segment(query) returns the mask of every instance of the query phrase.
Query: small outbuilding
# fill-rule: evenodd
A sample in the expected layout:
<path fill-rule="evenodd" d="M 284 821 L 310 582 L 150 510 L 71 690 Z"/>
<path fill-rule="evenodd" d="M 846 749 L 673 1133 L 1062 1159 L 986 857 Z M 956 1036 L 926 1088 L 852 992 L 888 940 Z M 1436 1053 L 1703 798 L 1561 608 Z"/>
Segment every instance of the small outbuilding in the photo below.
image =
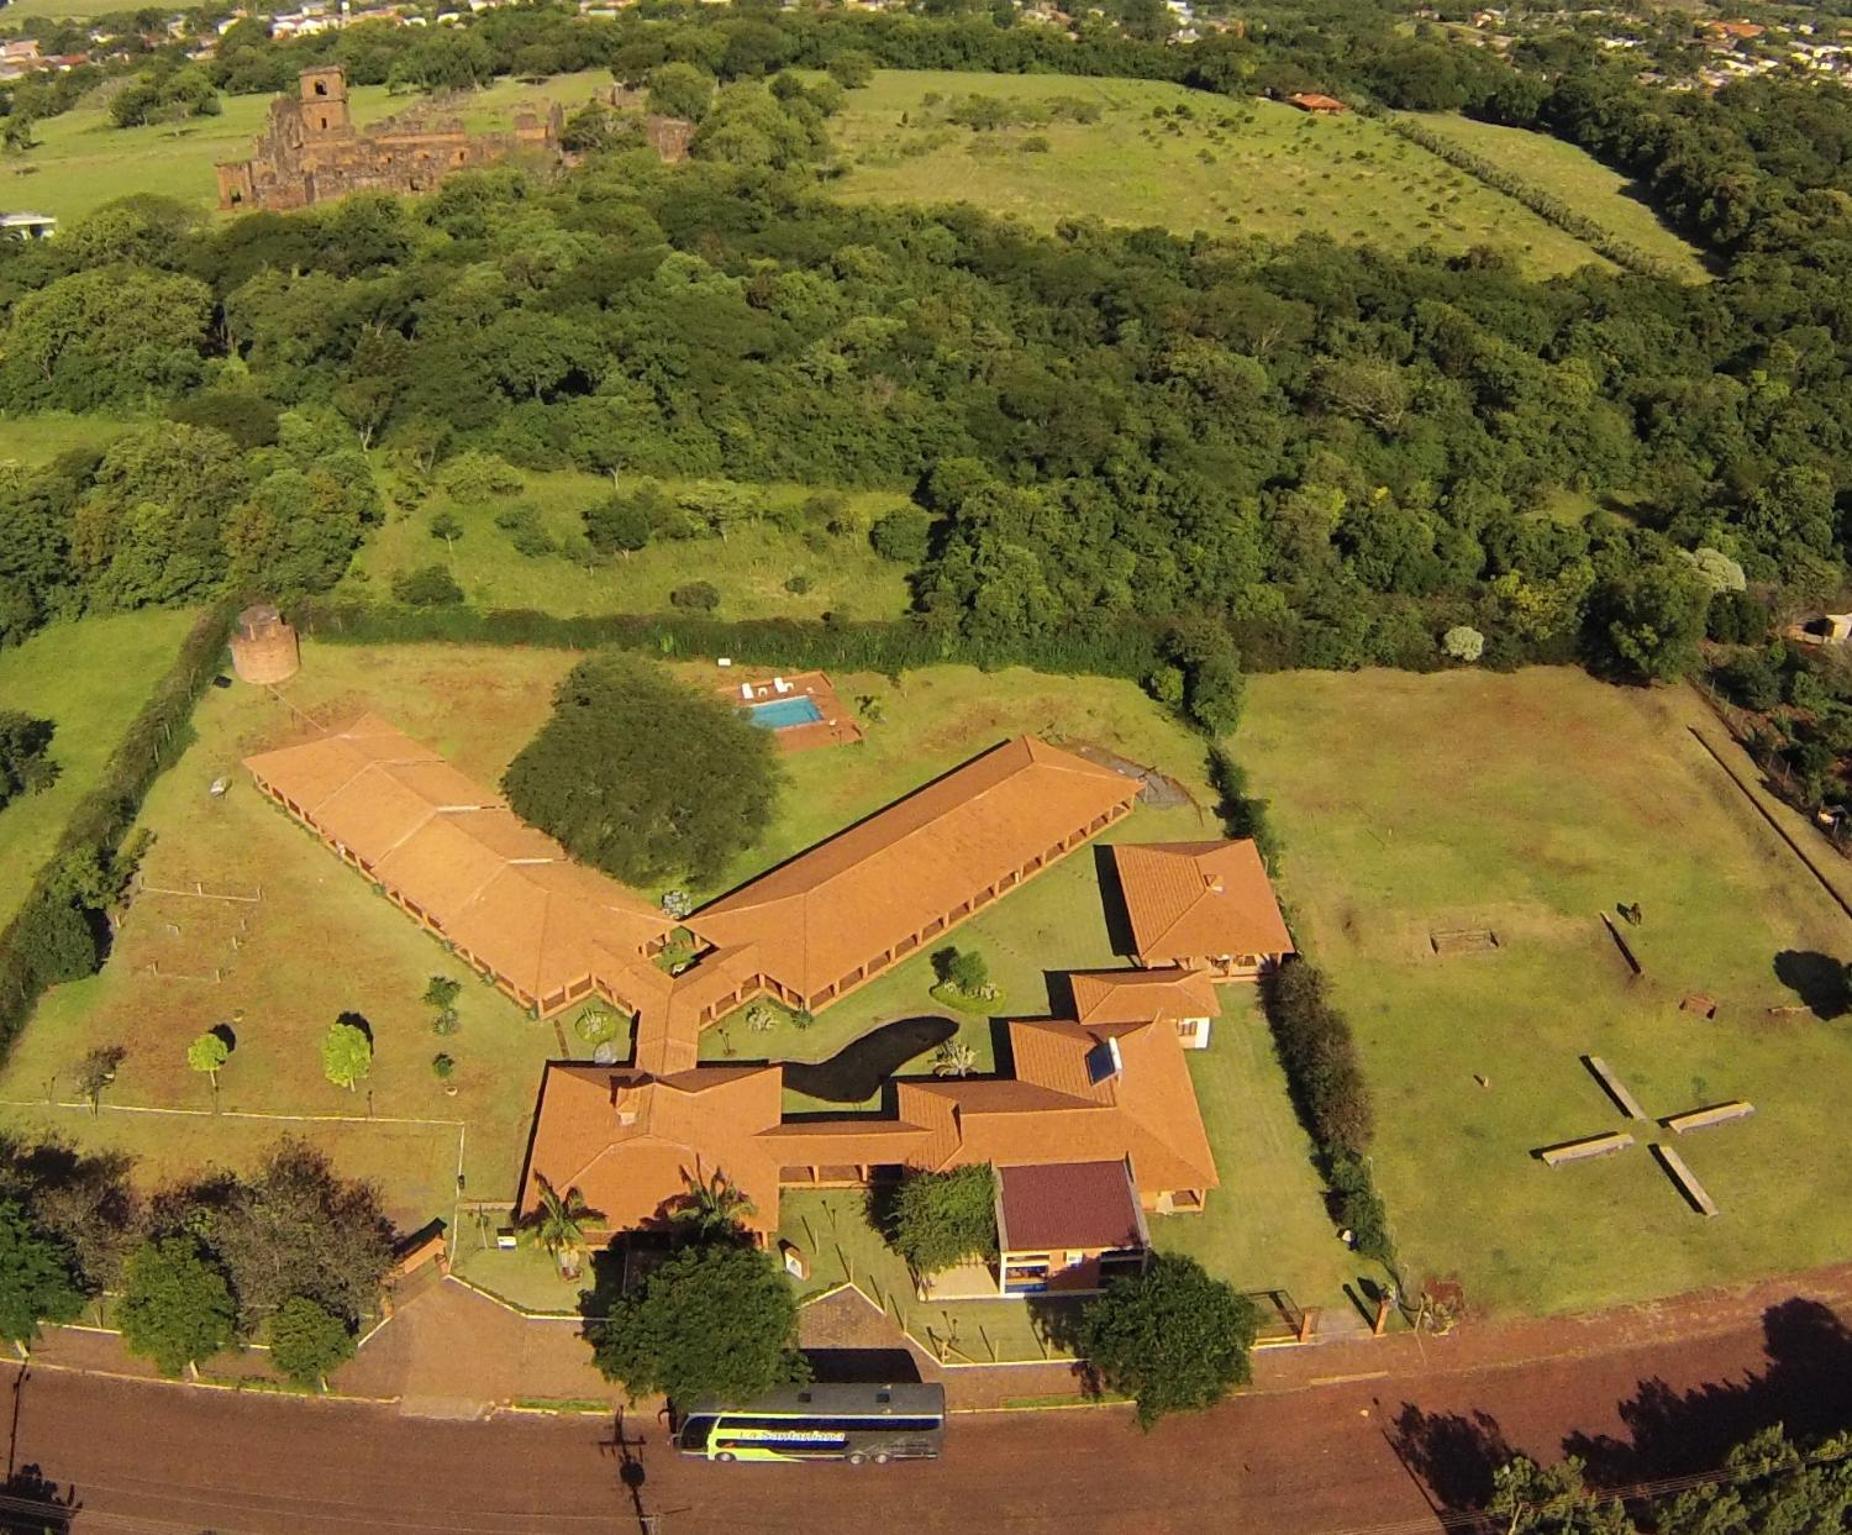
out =
<path fill-rule="evenodd" d="M 1347 105 L 1339 99 L 1326 94 L 1314 92 L 1298 92 L 1287 97 L 1288 104 L 1302 111 L 1315 115 L 1340 115 L 1348 111 Z"/>
<path fill-rule="evenodd" d="M 1019 1296 L 1046 1292 L 1083 1293 L 1101 1290 L 1112 1277 L 1141 1272 L 1147 1262 L 1149 1235 L 1128 1164 L 1121 1160 L 999 1167 L 997 1173 L 998 1281 L 1003 1296 Z"/>
<path fill-rule="evenodd" d="M 239 614 L 229 640 L 234 672 L 239 679 L 257 685 L 275 685 L 295 675 L 300 666 L 298 638 L 295 629 L 285 621 L 276 607 L 269 604 L 253 604 Z"/>
<path fill-rule="evenodd" d="M 1251 980 L 1269 972 L 1295 949 L 1256 846 L 1251 839 L 1222 841 L 1114 846 L 1114 859 L 1138 965 L 1152 969 L 1171 967 L 1207 973 L 1214 981 Z"/>

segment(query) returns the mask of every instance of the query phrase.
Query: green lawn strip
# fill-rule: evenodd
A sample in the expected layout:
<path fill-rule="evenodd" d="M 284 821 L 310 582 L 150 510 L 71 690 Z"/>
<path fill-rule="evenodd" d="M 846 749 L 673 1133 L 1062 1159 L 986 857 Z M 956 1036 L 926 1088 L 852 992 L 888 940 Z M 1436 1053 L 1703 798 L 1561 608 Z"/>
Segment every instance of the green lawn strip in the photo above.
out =
<path fill-rule="evenodd" d="M 661 540 L 640 551 L 588 567 L 561 554 L 523 556 L 495 523 L 496 514 L 522 501 L 533 506 L 556 544 L 583 542 L 582 510 L 613 493 L 609 478 L 570 471 L 524 473 L 525 488 L 490 505 L 459 505 L 439 490 L 416 509 L 397 511 L 370 537 L 337 595 L 386 599 L 394 576 L 435 562 L 449 568 L 470 601 L 485 608 L 525 609 L 572 617 L 604 613 L 669 611 L 671 591 L 698 579 L 712 584 L 722 596 L 717 616 L 738 619 L 777 617 L 814 618 L 833 611 L 855 618 L 889 618 L 904 611 L 909 601 L 903 568 L 874 554 L 863 530 L 830 535 L 821 530 L 787 531 L 764 522 L 740 527 L 723 539 Z M 863 526 L 906 498 L 901 491 L 842 492 L 850 514 Z M 750 487 L 771 507 L 796 507 L 820 492 L 814 486 L 770 485 Z M 450 514 L 464 531 L 448 543 L 431 535 L 431 522 L 440 512 Z M 699 482 L 663 481 L 670 494 Z M 785 587 L 795 576 L 806 589 L 794 594 Z"/>
<path fill-rule="evenodd" d="M 1045 1336 L 1034 1307 L 1020 1299 L 943 1302 L 918 1300 L 907 1266 L 866 1220 L 864 1194 L 853 1190 L 788 1192 L 781 1201 L 781 1239 L 795 1243 L 811 1261 L 811 1278 L 800 1287 L 805 1298 L 816 1297 L 850 1282 L 929 1351 L 950 1363 L 987 1363 L 1071 1357 Z M 1055 1303 L 1075 1308 L 1079 1301 Z"/>
<path fill-rule="evenodd" d="M 0 651 L 0 707 L 52 720 L 56 728 L 49 753 L 60 766 L 60 776 L 48 790 L 14 800 L 0 811 L 0 865 L 8 874 L 0 883 L 0 928 L 10 920 L 28 890 L 31 877 L 52 852 L 74 807 L 97 783 L 126 730 L 171 664 L 196 615 L 187 611 L 150 611 L 55 625 L 36 633 L 23 645 Z"/>
<path fill-rule="evenodd" d="M 487 1231 L 479 1226 L 473 1214 L 467 1212 L 462 1216 L 456 1242 L 452 1272 L 462 1279 L 525 1312 L 545 1314 L 577 1313 L 581 1290 L 591 1287 L 592 1277 L 588 1266 L 577 1280 L 564 1280 L 553 1257 L 526 1238 L 515 1249 L 501 1250 L 494 1245 L 496 1228 L 506 1224 L 506 1217 L 492 1216 Z"/>
<path fill-rule="evenodd" d="M 1636 184 L 1574 145 L 1547 134 L 1484 122 L 1441 111 L 1405 114 L 1429 129 L 1505 166 L 1516 175 L 1563 200 L 1582 216 L 1595 220 L 1614 235 L 1675 268 L 1690 281 L 1701 281 L 1709 277 L 1700 253 L 1664 223 L 1636 191 Z"/>
<path fill-rule="evenodd" d="M 1236 749 L 1285 840 L 1282 885 L 1356 1032 L 1377 1107 L 1376 1170 L 1401 1250 L 1416 1275 L 1458 1276 L 1477 1308 L 1565 1311 L 1656 1296 L 1830 1261 L 1852 1240 L 1852 1172 L 1837 1155 L 1839 1103 L 1852 1084 L 1852 1041 L 1843 1024 L 1767 1012 L 1796 998 L 1773 972 L 1779 951 L 1845 954 L 1852 926 L 1685 731 L 1703 709 L 1689 692 L 1610 690 L 1573 671 L 1536 669 L 1512 675 L 1290 674 L 1256 679 Z M 1725 1213 L 1711 1222 L 1691 1214 L 1643 1148 L 1657 1127 L 1624 1124 L 1577 1058 L 1601 1054 L 1654 1116 L 1736 1096 L 1757 1104 L 1755 1119 L 1681 1140 L 1678 1146 Z M 1601 1163 L 1545 1171 L 1529 1154 L 1540 1144 L 1629 1127 L 1642 1145 Z M 1596 916 L 1621 901 L 1641 903 L 1644 924 L 1625 930 L 1647 973 L 1634 982 Z M 1495 953 L 1436 958 L 1427 935 L 1446 928 L 1493 929 L 1503 946 Z M 1681 997 L 1700 990 L 1722 1004 L 1715 1023 L 1678 1010 Z"/>
<path fill-rule="evenodd" d="M 221 97 L 221 115 L 123 130 L 111 125 L 106 107 L 93 95 L 88 103 L 34 125 L 39 145 L 22 157 L 9 157 L 0 174 L 1 197 L 11 206 L 29 208 L 70 222 L 117 198 L 144 193 L 170 196 L 207 212 L 217 208 L 216 162 L 247 158 L 266 121 L 271 97 L 259 95 Z M 439 108 L 411 95 L 393 95 L 383 86 L 358 86 L 350 91 L 354 121 L 363 126 L 422 105 L 431 105 L 435 115 L 460 116 L 472 131 L 510 127 L 519 108 L 555 100 L 570 108 L 611 82 L 607 71 L 556 77 L 539 85 L 506 79 Z M 83 0 L 46 0 L 61 8 Z"/>
<path fill-rule="evenodd" d="M 101 448 L 122 431 L 127 430 L 130 423 L 103 416 L 70 414 L 63 412 L 45 412 L 0 420 L 0 462 L 12 461 L 29 467 L 42 465 L 73 449 Z"/>
<path fill-rule="evenodd" d="M 1315 120 L 1281 103 L 1229 99 L 1161 82 L 933 71 L 881 71 L 870 87 L 853 92 L 832 129 L 848 172 L 833 188 L 848 200 L 934 204 L 957 199 L 1049 229 L 1064 218 L 1095 216 L 1117 224 L 1164 226 L 1178 232 L 1289 240 L 1306 232 L 1400 249 L 1430 244 L 1453 255 L 1485 242 L 1508 249 L 1533 276 L 1565 272 L 1600 258 L 1531 212 L 1362 115 Z M 975 94 L 1029 101 L 1069 97 L 1098 103 L 1105 111 L 1097 124 L 1062 121 L 984 133 L 948 125 L 927 95 L 949 99 Z M 1153 119 L 1153 109 L 1181 106 L 1195 114 L 1172 134 L 1172 119 Z M 1046 142 L 1045 153 L 1024 148 L 1031 138 Z"/>
<path fill-rule="evenodd" d="M 1209 1050 L 1188 1052 L 1191 1077 L 1221 1179 L 1201 1213 L 1147 1216 L 1156 1249 L 1187 1254 L 1244 1292 L 1284 1291 L 1299 1308 L 1346 1306 L 1343 1286 L 1365 1276 L 1367 1267 L 1344 1248 L 1323 1208 L 1323 1183 L 1314 1166 L 1312 1144 L 1295 1117 L 1284 1076 L 1253 987 L 1222 986 L 1223 1013 L 1213 1026 Z"/>

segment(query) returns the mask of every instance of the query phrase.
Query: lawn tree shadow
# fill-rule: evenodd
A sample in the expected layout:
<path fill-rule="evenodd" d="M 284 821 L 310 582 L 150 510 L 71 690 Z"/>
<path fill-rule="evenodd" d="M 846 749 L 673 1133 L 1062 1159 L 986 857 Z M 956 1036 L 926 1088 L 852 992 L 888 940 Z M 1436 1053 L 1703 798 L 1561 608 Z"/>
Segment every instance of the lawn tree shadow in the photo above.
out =
<path fill-rule="evenodd" d="M 1783 950 L 1774 957 L 1773 968 L 1777 979 L 1796 994 L 1801 1002 L 1819 1019 L 1828 1020 L 1842 1016 L 1851 1006 L 1844 963 L 1832 956 L 1816 951 Z"/>
<path fill-rule="evenodd" d="M 1494 1473 L 1517 1455 L 1494 1418 L 1480 1410 L 1469 1416 L 1457 1413 L 1429 1413 L 1406 1402 L 1386 1433 L 1392 1448 L 1438 1509 L 1447 1512 L 1476 1512 L 1487 1507 L 1494 1493 Z"/>
<path fill-rule="evenodd" d="M 1640 1381 L 1633 1397 L 1619 1405 L 1619 1414 L 1630 1435 L 1625 1441 L 1609 1435 L 1572 1435 L 1564 1441 L 1565 1452 L 1584 1458 L 1592 1482 L 1613 1487 L 1706 1471 L 1721 1465 L 1731 1448 L 1757 1432 L 1780 1422 L 1796 1440 L 1810 1441 L 1841 1430 L 1852 1416 L 1852 1333 L 1832 1309 L 1816 1301 L 1796 1297 L 1766 1310 L 1763 1319 L 1767 1368 L 1735 1380 L 1707 1382 L 1681 1393 L 1657 1377 Z"/>
<path fill-rule="evenodd" d="M 1034 1330 L 1053 1350 L 1076 1356 L 1071 1362 L 1071 1372 L 1086 1397 L 1099 1398 L 1105 1390 L 1105 1382 L 1097 1368 L 1084 1356 L 1087 1351 L 1083 1346 L 1083 1316 L 1085 1302 L 1072 1296 L 1030 1295 L 1024 1301 Z"/>
<path fill-rule="evenodd" d="M 1130 959 L 1136 952 L 1136 945 L 1111 844 L 1097 844 L 1092 848 L 1096 877 L 1110 949 L 1114 955 Z"/>
<path fill-rule="evenodd" d="M 368 1041 L 369 1046 L 376 1046 L 373 1028 L 369 1020 L 362 1014 L 353 1010 L 347 1010 L 338 1014 L 337 1023 L 353 1027 L 361 1031 Z"/>
<path fill-rule="evenodd" d="M 220 1022 L 213 1026 L 208 1033 L 219 1040 L 224 1046 L 229 1055 L 237 1050 L 237 1035 L 229 1022 Z"/>

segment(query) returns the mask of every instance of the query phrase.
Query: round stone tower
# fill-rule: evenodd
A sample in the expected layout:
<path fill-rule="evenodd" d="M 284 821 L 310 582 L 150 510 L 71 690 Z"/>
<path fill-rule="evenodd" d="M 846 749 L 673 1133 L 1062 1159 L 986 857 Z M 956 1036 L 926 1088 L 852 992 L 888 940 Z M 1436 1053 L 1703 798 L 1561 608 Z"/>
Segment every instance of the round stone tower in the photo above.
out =
<path fill-rule="evenodd" d="M 239 679 L 257 685 L 278 684 L 294 675 L 300 667 L 297 633 L 282 617 L 275 605 L 255 603 L 239 614 L 230 639 L 234 673 Z"/>

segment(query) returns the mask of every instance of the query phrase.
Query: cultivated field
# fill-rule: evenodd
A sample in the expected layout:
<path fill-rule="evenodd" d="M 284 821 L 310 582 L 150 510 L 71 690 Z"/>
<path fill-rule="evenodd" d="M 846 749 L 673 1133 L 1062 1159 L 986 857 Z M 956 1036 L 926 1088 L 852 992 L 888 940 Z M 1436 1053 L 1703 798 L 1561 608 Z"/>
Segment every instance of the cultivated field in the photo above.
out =
<path fill-rule="evenodd" d="M 833 128 L 848 174 L 835 184 L 837 196 L 860 200 L 933 204 L 958 199 L 1050 229 L 1064 218 L 1094 216 L 1119 224 L 1164 226 L 1179 232 L 1288 239 L 1305 233 L 1399 249 L 1428 244 L 1455 253 L 1486 242 L 1511 250 L 1536 276 L 1568 271 L 1600 258 L 1578 241 L 1429 153 L 1359 116 L 1315 120 L 1283 104 L 1230 99 L 1157 82 L 942 72 L 880 72 L 870 87 L 853 92 Z M 1098 104 L 1104 115 L 1092 125 L 1069 121 L 980 132 L 945 121 L 951 101 L 974 94 L 1034 103 L 1069 98 Z M 1188 106 L 1190 120 L 1152 115 Z"/>
<path fill-rule="evenodd" d="M 216 162 L 245 158 L 265 122 L 270 96 L 227 96 L 218 117 L 192 119 L 179 127 L 160 125 L 120 130 L 111 125 L 105 105 L 89 103 L 35 125 L 41 144 L 23 157 L 10 157 L 0 172 L 0 201 L 70 221 L 106 203 L 131 194 L 150 193 L 172 197 L 209 211 L 217 208 Z M 476 130 L 510 125 L 518 107 L 554 100 L 574 106 L 611 81 L 602 71 L 558 77 L 538 87 L 506 79 L 444 107 Z M 363 125 L 426 103 L 417 96 L 391 95 L 384 86 L 356 87 L 351 93 L 354 120 Z"/>
<path fill-rule="evenodd" d="M 1480 155 L 1500 163 L 1526 181 L 1561 198 L 1581 214 L 1600 223 L 1614 235 L 1672 267 L 1693 281 L 1708 277 L 1701 254 L 1665 224 L 1635 192 L 1633 183 L 1575 146 L 1542 133 L 1491 124 L 1448 113 L 1410 113 L 1409 117 Z"/>
<path fill-rule="evenodd" d="M 517 501 L 532 505 L 555 544 L 583 546 L 582 510 L 612 494 L 610 480 L 586 473 L 527 473 L 525 489 L 490 506 L 458 506 L 440 491 L 415 510 L 395 512 L 361 550 L 340 594 L 362 598 L 385 598 L 394 575 L 436 562 L 447 565 L 471 602 L 489 608 L 532 609 L 564 616 L 670 610 L 669 592 L 699 578 L 721 592 L 720 618 L 817 617 L 830 610 L 860 619 L 896 616 L 909 604 L 904 568 L 877 556 L 867 542 L 866 527 L 905 497 L 900 492 L 856 492 L 841 496 L 854 529 L 831 536 L 820 527 L 791 532 L 767 522 L 745 525 L 723 539 L 659 540 L 643 550 L 589 566 L 562 554 L 522 556 L 494 520 L 496 512 Z M 772 508 L 796 509 L 818 492 L 794 484 L 743 487 Z M 464 533 L 448 543 L 431 535 L 431 519 L 445 512 L 456 519 Z M 683 482 L 664 483 L 672 495 Z"/>
<path fill-rule="evenodd" d="M 1608 689 L 1571 670 L 1531 670 L 1514 675 L 1290 674 L 1256 678 L 1236 748 L 1285 840 L 1282 886 L 1301 941 L 1330 973 L 1358 1036 L 1377 1105 L 1376 1167 L 1411 1275 L 1458 1275 L 1473 1306 L 1561 1311 L 1665 1294 L 1845 1258 L 1852 1235 L 1852 1174 L 1841 1131 L 1852 1075 L 1849 1025 L 1795 1011 L 1794 974 L 1832 976 L 1852 948 L 1852 924 L 1689 734 L 1688 724 L 1722 735 L 1691 693 Z M 1677 1148 L 1723 1210 L 1708 1222 L 1687 1207 L 1645 1148 L 1664 1134 L 1654 1124 L 1625 1124 L 1578 1057 L 1603 1056 L 1653 1117 L 1739 1097 L 1756 1104 L 1754 1119 L 1679 1139 Z M 1604 1161 L 1546 1171 L 1529 1153 L 1541 1145 L 1626 1127 L 1640 1145 Z M 1431 932 L 1492 930 L 1498 951 L 1437 957 Z M 1645 970 L 1636 981 L 1597 914 L 1638 903 L 1639 926 L 1614 918 Z M 1697 991 L 1719 1002 L 1716 1022 L 1679 1009 Z"/>
<path fill-rule="evenodd" d="M 309 728 L 297 711 L 328 721 L 371 706 L 434 745 L 480 782 L 492 783 L 545 717 L 553 684 L 576 660 L 570 652 L 435 646 L 365 648 L 311 643 L 283 702 L 243 685 L 208 692 L 196 713 L 197 742 L 151 792 L 142 821 L 157 835 L 144 867 L 147 880 L 101 976 L 53 991 L 23 1032 L 0 1079 L 0 1124 L 134 1150 L 151 1182 L 211 1161 L 243 1166 L 283 1132 L 324 1144 L 342 1168 L 379 1179 L 395 1217 L 409 1226 L 452 1211 L 460 1148 L 465 1198 L 511 1197 L 545 1059 L 590 1054 L 565 1020 L 536 1024 L 484 984 L 466 985 L 459 1034 L 437 1038 L 418 999 L 432 973 L 467 974 L 395 907 L 247 786 L 239 759 Z M 1128 684 L 943 667 L 909 674 L 898 684 L 869 674 L 837 677 L 844 698 L 878 697 L 882 715 L 863 744 L 788 758 L 777 823 L 727 881 L 748 877 L 1005 737 L 1030 730 L 1103 745 L 1172 773 L 1206 804 L 1200 744 Z M 1212 1049 L 1191 1060 L 1224 1182 L 1207 1219 L 1179 1216 L 1155 1223 L 1160 1244 L 1185 1247 L 1247 1288 L 1288 1288 L 1302 1304 L 1338 1304 L 1351 1266 L 1320 1212 L 1318 1181 L 1252 997 L 1231 992 Z M 1050 1007 L 1045 971 L 1117 962 L 1104 917 L 1094 851 L 1079 852 L 967 924 L 953 941 L 981 949 L 1006 995 L 1003 1010 L 1030 1016 Z M 825 1013 L 809 1031 L 731 1032 L 739 1057 L 819 1059 L 884 1019 L 935 1010 L 924 963 L 912 963 Z M 323 1079 L 317 1045 L 328 1024 L 347 1009 L 366 1016 L 377 1044 L 372 1076 L 352 1095 Z M 72 1101 L 71 1070 L 88 1049 L 113 1042 L 130 1050 L 97 1118 Z M 1189 805 L 1137 812 L 1115 838 L 1215 835 L 1215 820 Z M 222 1021 L 238 1038 L 218 1094 L 183 1061 L 189 1039 Z M 453 1097 L 431 1073 L 430 1059 L 441 1048 L 457 1060 Z M 988 1021 L 973 1020 L 965 1030 L 993 1065 Z M 713 668 L 681 664 L 690 680 L 713 681 Z M 234 779 L 224 798 L 207 793 L 218 776 Z M 724 1057 L 725 1044 L 710 1034 L 706 1053 Z"/>
<path fill-rule="evenodd" d="M 0 651 L 0 710 L 18 710 L 55 724 L 51 752 L 61 774 L 48 790 L 12 801 L 0 814 L 0 928 L 12 918 L 35 873 L 52 852 L 74 807 L 96 784 L 123 734 L 175 657 L 195 617 L 190 612 L 152 611 L 57 625 L 41 631 L 19 647 Z"/>

